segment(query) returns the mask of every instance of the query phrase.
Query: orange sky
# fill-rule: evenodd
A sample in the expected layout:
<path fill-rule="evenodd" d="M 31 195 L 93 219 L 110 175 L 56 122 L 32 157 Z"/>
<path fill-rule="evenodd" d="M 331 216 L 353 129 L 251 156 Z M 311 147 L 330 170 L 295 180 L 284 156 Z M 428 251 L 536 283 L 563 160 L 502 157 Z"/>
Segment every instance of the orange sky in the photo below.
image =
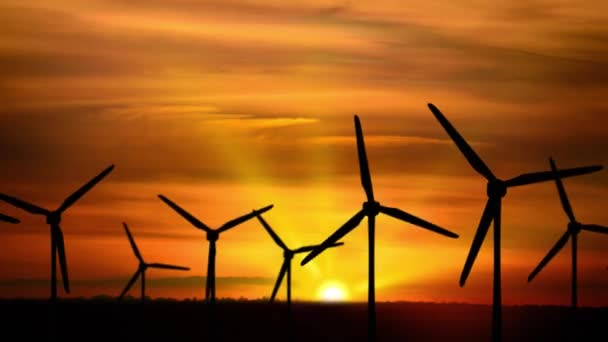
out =
<path fill-rule="evenodd" d="M 523 172 L 549 170 L 548 157 L 553 156 L 560 168 L 607 163 L 605 94 L 608 89 L 607 4 L 570 1 L 531 1 L 521 4 L 452 1 L 445 5 L 422 1 L 293 2 L 275 1 L 22 1 L 4 0 L 0 6 L 0 190 L 52 209 L 78 187 L 111 163 L 117 168 L 63 216 L 62 223 L 74 296 L 101 294 L 118 295 L 137 266 L 120 222 L 128 222 L 146 260 L 191 266 L 190 273 L 151 271 L 148 292 L 151 296 L 204 297 L 203 279 L 206 270 L 207 244 L 204 233 L 195 229 L 155 197 L 162 192 L 212 227 L 270 203 L 276 206 L 264 216 L 289 246 L 318 243 L 359 210 L 365 196 L 359 181 L 352 116 L 357 113 L 362 121 L 376 196 L 384 205 L 398 207 L 460 234 L 456 241 L 384 217 L 377 219 L 377 300 L 407 300 L 491 302 L 491 239 L 487 239 L 464 289 L 457 283 L 485 202 L 485 181 L 473 171 L 427 108 L 428 101 L 438 105 L 498 176 L 508 178 Z M 564 231 L 567 222 L 552 182 L 510 190 L 503 207 L 503 302 L 569 304 L 570 248 L 566 247 L 530 285 L 525 278 Z M 256 220 L 221 235 L 217 255 L 218 297 L 269 297 L 283 256 Z M 0 212 L 21 218 L 21 225 L 0 224 L 0 296 L 48 296 L 49 234 L 44 220 L 0 203 Z M 367 235 L 364 223 L 344 239 L 345 246 L 326 252 L 304 268 L 294 259 L 294 299 L 319 299 L 319 290 L 328 283 L 340 283 L 353 301 L 367 299 Z M 579 238 L 579 294 L 581 305 L 608 305 L 608 237 L 584 231 Z M 563 181 L 577 216 L 583 222 L 608 225 L 607 201 L 608 176 L 603 172 Z"/>

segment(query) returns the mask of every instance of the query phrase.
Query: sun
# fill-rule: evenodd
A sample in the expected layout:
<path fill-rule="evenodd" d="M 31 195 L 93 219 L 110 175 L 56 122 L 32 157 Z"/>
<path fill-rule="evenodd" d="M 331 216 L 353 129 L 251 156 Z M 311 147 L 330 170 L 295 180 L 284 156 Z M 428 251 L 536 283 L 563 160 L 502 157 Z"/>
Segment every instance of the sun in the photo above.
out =
<path fill-rule="evenodd" d="M 318 292 L 320 299 L 327 302 L 337 302 L 344 301 L 348 299 L 348 293 L 346 289 L 342 284 L 335 282 L 331 282 L 325 284 L 321 286 Z"/>

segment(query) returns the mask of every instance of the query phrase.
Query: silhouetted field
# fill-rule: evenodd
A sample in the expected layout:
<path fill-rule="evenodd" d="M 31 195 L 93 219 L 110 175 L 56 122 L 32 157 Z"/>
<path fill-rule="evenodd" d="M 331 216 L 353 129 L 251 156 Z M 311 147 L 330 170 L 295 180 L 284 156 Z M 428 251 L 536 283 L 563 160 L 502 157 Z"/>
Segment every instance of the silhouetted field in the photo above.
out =
<path fill-rule="evenodd" d="M 46 301 L 28 300 L 1 300 L 2 335 L 16 334 L 15 340 L 50 340 L 51 317 L 54 317 L 56 341 L 87 341 L 92 340 L 125 341 L 130 340 L 209 341 L 208 308 L 203 302 L 161 300 L 149 301 L 144 304 L 134 301 L 119 303 L 114 300 L 59 300 L 55 315 L 51 316 L 51 308 Z M 489 341 L 491 325 L 491 306 L 462 304 L 402 303 L 377 303 L 378 331 L 378 341 Z M 568 307 L 523 306 L 504 308 L 504 341 L 608 341 L 608 308 L 580 308 L 575 314 Z M 272 304 L 260 301 L 220 301 L 216 304 L 217 320 L 217 341 L 287 341 L 289 321 L 285 303 L 279 302 Z M 367 327 L 366 304 L 301 303 L 293 303 L 293 341 L 365 341 Z"/>

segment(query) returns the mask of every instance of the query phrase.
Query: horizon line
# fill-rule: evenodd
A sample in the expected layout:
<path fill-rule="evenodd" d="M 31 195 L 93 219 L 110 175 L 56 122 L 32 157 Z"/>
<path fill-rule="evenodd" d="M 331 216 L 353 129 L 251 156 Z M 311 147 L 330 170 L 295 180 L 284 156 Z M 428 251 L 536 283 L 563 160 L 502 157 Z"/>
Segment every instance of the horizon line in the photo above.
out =
<path fill-rule="evenodd" d="M 491 307 L 493 303 L 479 303 L 463 301 L 425 301 L 403 300 L 390 300 L 386 301 L 376 301 L 376 304 L 412 304 L 435 305 L 455 305 L 478 306 L 484 306 Z M 110 302 L 117 301 L 118 295 L 99 294 L 98 295 L 70 297 L 58 297 L 57 300 L 63 302 L 89 301 Z M 296 300 L 292 299 L 292 303 L 307 304 L 336 305 L 368 305 L 366 300 L 351 301 L 347 300 L 340 301 L 304 300 Z M 202 304 L 206 302 L 203 297 L 199 298 L 195 296 L 182 299 L 170 297 L 154 297 L 146 296 L 147 302 L 171 302 L 198 303 Z M 273 304 L 269 302 L 269 297 L 250 298 L 244 297 L 218 297 L 216 301 L 223 302 L 251 302 Z M 513 308 L 520 307 L 554 307 L 567 309 L 571 309 L 570 304 L 537 304 L 529 303 L 527 304 L 503 304 L 503 307 L 509 307 Z M 15 301 L 48 302 L 48 298 L 18 296 L 10 297 L 0 296 L 0 301 Z M 123 302 L 135 302 L 139 303 L 140 299 L 137 296 L 127 295 L 123 298 Z M 596 305 L 585 305 L 578 308 L 601 309 L 608 309 L 608 306 Z M 275 302 L 285 302 L 285 299 L 275 299 Z"/>

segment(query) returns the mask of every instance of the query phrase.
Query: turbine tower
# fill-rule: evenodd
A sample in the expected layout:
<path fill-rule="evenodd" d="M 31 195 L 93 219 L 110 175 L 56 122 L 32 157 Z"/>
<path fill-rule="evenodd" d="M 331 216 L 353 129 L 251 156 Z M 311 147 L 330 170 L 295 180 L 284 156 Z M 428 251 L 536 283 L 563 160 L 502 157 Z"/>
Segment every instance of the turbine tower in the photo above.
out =
<path fill-rule="evenodd" d="M 525 173 L 507 180 L 498 179 L 488 167 L 446 118 L 434 105 L 429 103 L 428 107 L 473 168 L 480 174 L 487 179 L 487 193 L 488 199 L 473 241 L 460 278 L 460 286 L 464 286 L 482 244 L 492 222 L 494 222 L 494 243 L 493 250 L 494 254 L 493 299 L 492 333 L 493 341 L 502 341 L 501 274 L 500 250 L 501 228 L 501 214 L 502 200 L 507 193 L 507 188 L 548 181 L 554 179 L 552 171 Z M 601 170 L 603 166 L 584 167 L 560 170 L 559 177 L 567 177 L 585 174 Z"/>
<path fill-rule="evenodd" d="M 209 242 L 208 264 L 206 284 L 206 300 L 214 303 L 216 298 L 215 291 L 215 269 L 216 247 L 216 243 L 219 238 L 220 234 L 254 217 L 271 209 L 274 205 L 270 205 L 258 210 L 253 210 L 253 212 L 234 219 L 227 222 L 217 229 L 212 229 L 201 221 L 196 218 L 188 212 L 161 194 L 157 196 L 165 203 L 180 215 L 188 221 L 196 228 L 200 229 L 206 232 L 206 237 Z"/>
<path fill-rule="evenodd" d="M 65 251 L 63 234 L 60 225 L 62 214 L 93 187 L 113 170 L 114 165 L 111 165 L 72 194 L 66 198 L 62 204 L 54 211 L 48 210 L 17 198 L 0 193 L 0 199 L 14 206 L 24 210 L 32 214 L 45 215 L 47 224 L 50 226 L 51 240 L 51 300 L 55 301 L 57 296 L 56 257 L 58 256 L 62 275 L 62 279 L 65 292 L 69 294 L 70 291 L 66 256 Z"/>
<path fill-rule="evenodd" d="M 143 305 L 145 298 L 145 273 L 148 268 L 166 269 L 187 271 L 191 269 L 187 267 L 166 264 L 158 263 L 146 263 L 138 249 L 136 244 L 132 236 L 126 223 L 123 222 L 123 225 L 133 251 L 135 255 L 139 262 L 139 265 L 137 270 L 119 297 L 120 301 L 124 296 L 130 289 L 141 275 L 141 301 Z"/>
<path fill-rule="evenodd" d="M 397 219 L 440 234 L 456 239 L 458 235 L 399 209 L 383 206 L 375 200 L 370 172 L 367 159 L 361 125 L 358 116 L 354 115 L 354 119 L 357 143 L 360 172 L 362 186 L 368 199 L 363 204 L 362 209 L 358 212 L 342 226 L 326 239 L 323 243 L 304 258 L 301 264 L 304 265 L 358 226 L 361 221 L 366 217 L 368 218 L 368 246 L 369 250 L 368 301 L 368 337 L 369 341 L 375 341 L 376 333 L 375 292 L 375 219 L 378 214 L 382 213 Z"/>
<path fill-rule="evenodd" d="M 577 237 L 581 230 L 584 230 L 608 234 L 608 227 L 592 224 L 583 224 L 577 221 L 574 214 L 564 187 L 557 170 L 554 160 L 550 159 L 551 168 L 555 178 L 556 185 L 562 206 L 569 220 L 566 231 L 531 273 L 528 278 L 528 282 L 531 282 L 536 276 L 566 244 L 571 237 L 572 256 L 572 308 L 577 308 Z"/>

